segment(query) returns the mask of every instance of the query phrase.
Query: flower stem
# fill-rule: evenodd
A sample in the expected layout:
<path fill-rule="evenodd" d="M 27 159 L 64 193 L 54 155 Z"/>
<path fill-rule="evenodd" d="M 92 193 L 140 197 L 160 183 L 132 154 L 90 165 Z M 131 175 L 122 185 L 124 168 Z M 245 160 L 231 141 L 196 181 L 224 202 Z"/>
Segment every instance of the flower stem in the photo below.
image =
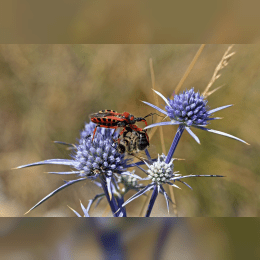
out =
<path fill-rule="evenodd" d="M 111 210 L 113 214 L 113 216 L 118 217 L 120 213 L 120 212 L 121 211 L 117 212 L 118 210 L 118 206 L 117 204 L 114 196 L 112 192 L 112 194 L 111 201 L 110 198 L 107 187 L 107 183 L 105 179 L 101 177 L 101 181 L 102 187 L 106 196 L 108 202 L 110 206 Z M 118 213 L 115 213 L 116 212 Z"/>
<path fill-rule="evenodd" d="M 145 149 L 145 152 L 147 157 L 149 161 L 151 161 L 151 157 L 149 153 L 148 149 Z"/>
<path fill-rule="evenodd" d="M 151 198 L 150 203 L 149 203 L 147 211 L 145 217 L 149 217 L 151 213 L 153 207 L 156 199 L 158 195 L 158 192 L 157 185 L 155 185 L 154 188 Z"/>
<path fill-rule="evenodd" d="M 185 126 L 183 125 L 179 125 L 179 126 L 173 141 L 168 153 L 167 157 L 165 162 L 168 164 L 172 158 L 179 141 L 185 129 Z"/>
<path fill-rule="evenodd" d="M 118 205 L 118 208 L 122 208 L 121 209 L 118 213 L 122 212 L 123 213 L 123 217 L 127 217 L 126 212 L 126 211 L 125 207 L 122 207 L 122 206 L 124 202 L 124 198 L 121 194 L 120 196 L 122 197 L 115 196 L 117 197 L 115 197 Z"/>

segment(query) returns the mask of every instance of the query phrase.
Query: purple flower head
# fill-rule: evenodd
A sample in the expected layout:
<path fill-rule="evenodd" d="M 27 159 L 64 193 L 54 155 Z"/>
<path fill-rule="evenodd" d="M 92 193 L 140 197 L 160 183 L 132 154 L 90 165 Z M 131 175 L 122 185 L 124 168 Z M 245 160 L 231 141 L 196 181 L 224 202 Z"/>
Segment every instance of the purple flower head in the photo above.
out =
<path fill-rule="evenodd" d="M 76 170 L 68 172 L 48 172 L 54 174 L 75 174 L 79 177 L 84 177 L 92 179 L 96 179 L 99 175 L 99 174 L 103 174 L 107 176 L 112 176 L 113 173 L 122 173 L 127 167 L 126 163 L 130 160 L 124 158 L 124 154 L 118 153 L 116 149 L 112 144 L 114 143 L 113 138 L 116 138 L 116 133 L 112 137 L 113 129 L 101 128 L 102 127 L 97 128 L 94 140 L 92 141 L 93 132 L 96 125 L 91 122 L 85 124 L 84 130 L 80 134 L 81 138 L 78 140 L 78 144 L 69 144 L 61 142 L 56 142 L 62 144 L 69 145 L 73 151 L 72 156 L 73 160 L 71 159 L 51 159 L 43 161 L 25 165 L 16 168 L 23 168 L 33 166 L 48 164 L 57 164 L 70 166 Z"/>
<path fill-rule="evenodd" d="M 107 176 L 111 176 L 114 172 L 121 173 L 126 167 L 126 163 L 128 160 L 124 158 L 124 154 L 118 153 L 116 147 L 113 146 L 113 138 L 116 138 L 116 134 L 112 136 L 114 129 L 110 129 L 98 127 L 93 142 L 92 140 L 93 132 L 96 125 L 92 122 L 85 125 L 84 129 L 81 133 L 81 137 L 79 140 L 79 144 L 77 145 L 73 155 L 72 155 L 75 161 L 74 167 L 79 171 L 79 176 L 82 177 L 96 178 L 99 174 L 103 174 Z"/>
<path fill-rule="evenodd" d="M 210 114 L 208 111 L 209 107 L 206 105 L 208 100 L 205 100 L 203 96 L 199 94 L 199 92 L 195 93 L 193 87 L 192 89 L 184 91 L 180 94 L 175 95 L 173 100 L 168 100 L 169 105 L 166 105 L 165 108 L 170 119 L 177 121 L 187 126 L 196 125 L 207 125 L 207 120 L 208 122 Z"/>
<path fill-rule="evenodd" d="M 116 148 L 111 145 L 114 143 L 113 138 L 117 137 L 117 133 L 113 134 L 113 129 L 102 128 L 98 127 L 93 142 L 92 140 L 93 132 L 96 125 L 91 122 L 85 124 L 84 130 L 80 134 L 80 139 L 78 140 L 78 144 L 70 144 L 62 142 L 55 142 L 57 143 L 69 146 L 69 149 L 73 150 L 72 157 L 74 159 L 51 159 L 17 167 L 17 169 L 34 166 L 48 164 L 65 165 L 75 169 L 71 171 L 61 172 L 48 172 L 52 174 L 71 175 L 76 175 L 76 179 L 68 181 L 64 181 L 64 184 L 46 196 L 28 211 L 27 213 L 38 206 L 58 192 L 67 187 L 77 182 L 86 180 L 87 179 L 95 179 L 99 176 L 109 184 L 107 184 L 108 194 L 111 195 L 111 181 L 113 181 L 114 173 L 121 174 L 129 167 L 127 163 L 130 159 L 125 159 L 123 154 L 117 152 Z"/>
<path fill-rule="evenodd" d="M 148 126 L 143 129 L 151 128 L 156 126 L 173 125 L 179 125 L 180 129 L 180 136 L 185 129 L 194 138 L 197 143 L 200 143 L 199 138 L 192 132 L 191 127 L 195 127 L 195 128 L 221 135 L 237 140 L 244 143 L 249 144 L 241 139 L 229 134 L 219 131 L 211 129 L 204 127 L 209 123 L 207 122 L 211 120 L 222 119 L 219 117 L 210 117 L 216 112 L 229 107 L 233 105 L 227 105 L 212 109 L 210 111 L 207 105 L 207 100 L 204 99 L 204 96 L 194 92 L 194 88 L 184 91 L 180 94 L 176 94 L 173 99 L 168 99 L 164 97 L 161 93 L 155 90 L 153 91 L 164 100 L 166 105 L 164 110 L 148 102 L 144 101 L 142 102 L 152 107 L 165 115 L 171 119 L 171 121 L 165 121 L 153 124 Z"/>

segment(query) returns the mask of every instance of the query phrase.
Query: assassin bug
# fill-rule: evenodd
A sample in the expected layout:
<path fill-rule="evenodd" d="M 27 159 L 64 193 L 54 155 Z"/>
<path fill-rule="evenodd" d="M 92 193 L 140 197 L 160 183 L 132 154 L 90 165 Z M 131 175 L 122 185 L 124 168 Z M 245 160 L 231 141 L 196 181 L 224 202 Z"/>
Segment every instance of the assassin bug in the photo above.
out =
<path fill-rule="evenodd" d="M 157 113 L 151 113 L 144 117 L 135 117 L 129 113 L 127 112 L 119 113 L 113 110 L 102 110 L 97 113 L 92 114 L 90 115 L 91 121 L 97 125 L 94 130 L 93 135 L 92 141 L 93 141 L 96 131 L 97 127 L 101 127 L 108 128 L 116 129 L 119 127 L 123 127 L 123 129 L 118 136 L 122 135 L 128 128 L 127 132 L 129 132 L 129 128 L 130 129 L 136 132 L 140 132 L 144 131 L 142 128 L 138 128 L 135 124 L 135 122 L 138 122 L 143 121 L 147 127 L 147 123 L 145 119 L 145 118 L 152 115 Z M 148 141 L 149 139 L 145 130 L 145 132 L 147 139 Z"/>

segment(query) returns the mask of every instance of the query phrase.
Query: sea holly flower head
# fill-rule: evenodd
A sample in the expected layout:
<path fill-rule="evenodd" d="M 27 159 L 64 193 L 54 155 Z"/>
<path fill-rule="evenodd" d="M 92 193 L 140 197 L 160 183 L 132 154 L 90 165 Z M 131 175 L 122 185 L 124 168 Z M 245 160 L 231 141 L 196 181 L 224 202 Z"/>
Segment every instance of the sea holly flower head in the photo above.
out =
<path fill-rule="evenodd" d="M 196 142 L 200 144 L 199 138 L 194 134 L 190 128 L 193 127 L 209 132 L 225 136 L 239 141 L 248 144 L 248 143 L 241 139 L 229 134 L 219 131 L 207 128 L 208 121 L 212 120 L 221 119 L 220 117 L 210 117 L 216 112 L 229 107 L 233 105 L 227 105 L 223 106 L 213 109 L 209 110 L 209 106 L 207 106 L 207 101 L 204 96 L 199 94 L 199 92 L 194 92 L 194 88 L 187 90 L 182 92 L 184 93 L 174 95 L 173 99 L 168 99 L 164 97 L 161 93 L 155 90 L 153 91 L 165 101 L 166 105 L 164 110 L 148 102 L 144 101 L 142 102 L 152 107 L 165 115 L 172 120 L 167 122 L 166 121 L 153 124 L 148 126 L 143 129 L 151 128 L 156 126 L 171 125 L 179 125 L 179 135 L 178 139 L 180 138 L 184 130 L 185 130 L 194 138 Z M 171 157 L 177 145 L 179 140 L 176 139 L 174 145 L 175 147 L 172 147 L 170 155 L 166 161 L 168 162 Z"/>
<path fill-rule="evenodd" d="M 201 177 L 225 177 L 221 175 L 185 175 L 183 176 L 177 172 L 174 172 L 174 165 L 173 163 L 175 159 L 171 159 L 171 161 L 167 164 L 167 157 L 163 154 L 158 156 L 158 160 L 153 162 L 149 160 L 143 160 L 148 168 L 147 171 L 141 167 L 137 165 L 136 166 L 144 172 L 148 177 L 141 179 L 144 180 L 151 180 L 151 182 L 142 189 L 140 190 L 126 201 L 123 203 L 122 207 L 126 206 L 129 203 L 144 194 L 149 190 L 153 190 L 152 196 L 147 209 L 146 217 L 150 216 L 153 206 L 157 197 L 159 193 L 163 194 L 166 202 L 168 213 L 169 211 L 169 202 L 172 202 L 170 198 L 163 187 L 164 183 L 165 184 L 181 189 L 175 184 L 175 181 L 185 184 L 188 188 L 192 189 L 190 185 L 183 181 L 184 178 Z"/>
<path fill-rule="evenodd" d="M 196 125 L 207 125 L 207 121 L 209 120 L 210 113 L 208 112 L 209 108 L 207 105 L 208 101 L 204 99 L 204 96 L 200 95 L 199 92 L 195 93 L 193 87 L 192 89 L 184 91 L 180 94 L 174 95 L 174 99 L 168 99 L 168 105 L 164 106 L 170 119 L 177 121 L 187 126 Z"/>
<path fill-rule="evenodd" d="M 118 153 L 116 148 L 112 146 L 113 143 L 118 134 L 114 133 L 114 129 L 102 128 L 98 127 L 93 142 L 92 140 L 93 132 L 96 125 L 91 122 L 85 124 L 84 130 L 81 133 L 77 144 L 71 144 L 60 142 L 55 142 L 60 144 L 67 145 L 73 151 L 71 155 L 73 159 L 51 159 L 17 167 L 17 169 L 28 167 L 48 164 L 65 165 L 73 168 L 76 170 L 63 172 L 48 172 L 52 174 L 71 175 L 75 175 L 79 178 L 68 181 L 64 181 L 64 184 L 46 196 L 28 211 L 27 213 L 38 206 L 58 192 L 67 187 L 77 182 L 86 180 L 87 179 L 97 179 L 98 175 L 100 177 L 104 187 L 108 193 L 110 199 L 112 195 L 112 183 L 114 180 L 114 173 L 121 174 L 129 167 L 127 163 L 130 159 L 125 159 L 124 154 Z"/>
<path fill-rule="evenodd" d="M 132 187 L 136 187 L 138 183 L 137 178 L 133 177 L 134 176 L 125 175 L 121 175 L 119 176 L 118 177 L 118 183 L 121 183 L 125 185 L 126 186 Z"/>
<path fill-rule="evenodd" d="M 142 180 L 142 178 L 135 174 L 133 170 L 132 172 L 125 172 L 119 175 L 117 175 L 117 181 L 119 185 L 121 183 L 123 186 L 121 190 L 122 194 L 126 194 L 129 190 L 135 190 L 137 191 L 144 187 L 143 185 L 138 183 L 138 180 Z"/>
<path fill-rule="evenodd" d="M 124 172 L 127 167 L 127 162 L 130 160 L 125 158 L 124 154 L 118 153 L 116 147 L 113 146 L 113 138 L 116 138 L 117 133 L 113 133 L 113 129 L 110 129 L 98 127 L 96 133 L 94 140 L 92 141 L 93 132 L 96 125 L 91 122 L 85 124 L 84 130 L 80 134 L 81 138 L 78 140 L 78 144 L 69 144 L 61 142 L 55 142 L 58 143 L 68 145 L 73 151 L 71 155 L 73 159 L 51 159 L 30 164 L 23 165 L 16 168 L 22 168 L 40 165 L 49 164 L 54 164 L 65 165 L 70 166 L 76 170 L 68 172 L 48 172 L 54 174 L 75 174 L 79 177 L 84 177 L 92 179 L 96 179 L 100 174 L 104 174 L 106 178 L 107 177 L 111 177 L 115 172 L 120 173 Z"/>
<path fill-rule="evenodd" d="M 148 175 L 152 181 L 153 182 L 159 185 L 164 184 L 170 181 L 173 176 L 179 176 L 179 174 L 175 174 L 178 172 L 173 173 L 174 166 L 173 161 L 175 160 L 173 159 L 169 162 L 171 163 L 165 163 L 166 157 L 163 153 L 162 155 L 158 155 L 158 160 L 153 163 L 153 164 L 148 166 L 149 168 L 147 171 Z"/>
<path fill-rule="evenodd" d="M 103 174 L 107 177 L 112 176 L 114 172 L 120 173 L 126 168 L 126 164 L 128 160 L 124 158 L 124 154 L 118 153 L 117 148 L 113 146 L 114 140 L 118 134 L 116 132 L 113 136 L 114 129 L 110 129 L 98 127 L 93 142 L 92 140 L 93 132 L 96 125 L 92 122 L 85 125 L 85 129 L 81 133 L 81 137 L 77 146 L 76 144 L 76 150 L 73 156 L 76 162 L 75 167 L 79 172 L 81 176 L 85 176 L 89 178 L 97 178 L 98 174 Z"/>

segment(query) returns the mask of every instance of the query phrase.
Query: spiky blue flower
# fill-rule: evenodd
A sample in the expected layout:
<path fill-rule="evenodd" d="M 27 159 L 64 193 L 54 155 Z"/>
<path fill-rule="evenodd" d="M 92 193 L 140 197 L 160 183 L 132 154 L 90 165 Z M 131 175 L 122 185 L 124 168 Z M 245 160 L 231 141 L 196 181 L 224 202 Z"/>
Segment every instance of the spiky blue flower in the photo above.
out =
<path fill-rule="evenodd" d="M 207 99 L 206 101 L 203 96 L 200 96 L 199 92 L 197 93 L 194 92 L 194 88 L 193 88 L 188 91 L 182 91 L 184 92 L 178 95 L 175 95 L 173 100 L 168 100 L 170 105 L 166 105 L 165 108 L 169 117 L 173 120 L 180 122 L 188 126 L 195 125 L 207 125 L 207 121 L 211 119 L 209 119 L 210 114 L 208 111 L 207 103 Z"/>
<path fill-rule="evenodd" d="M 167 116 L 171 119 L 171 121 L 158 123 L 147 126 L 145 129 L 151 128 L 156 126 L 167 125 L 178 125 L 182 126 L 183 130 L 186 129 L 191 136 L 199 143 L 200 142 L 197 136 L 192 132 L 190 128 L 191 126 L 196 128 L 228 137 L 232 138 L 247 144 L 245 141 L 229 134 L 215 130 L 211 129 L 205 127 L 211 120 L 222 119 L 218 117 L 210 117 L 216 112 L 229 107 L 233 105 L 227 105 L 210 110 L 209 106 L 207 106 L 207 101 L 204 96 L 199 94 L 199 92 L 194 92 L 194 88 L 184 91 L 180 94 L 176 94 L 173 99 L 166 99 L 160 92 L 153 90 L 157 94 L 165 101 L 166 105 L 164 110 L 150 103 L 144 101 L 142 102 L 156 109 Z"/>
<path fill-rule="evenodd" d="M 225 177 L 220 175 L 191 175 L 181 176 L 178 172 L 174 172 L 174 165 L 173 163 L 175 159 L 171 159 L 169 163 L 166 162 L 166 157 L 163 153 L 162 155 L 158 155 L 158 159 L 154 162 L 150 161 L 149 162 L 144 161 L 149 170 L 145 170 L 139 166 L 136 166 L 143 171 L 148 177 L 141 179 L 144 180 L 151 180 L 151 183 L 146 186 L 146 187 L 139 191 L 125 202 L 122 206 L 123 207 L 135 199 L 144 194 L 149 190 L 153 189 L 153 193 L 146 213 L 146 217 L 149 217 L 156 199 L 159 193 L 163 194 L 165 198 L 168 212 L 169 212 L 169 200 L 171 203 L 171 200 L 162 186 L 165 184 L 181 189 L 173 182 L 177 181 L 184 184 L 191 189 L 193 189 L 185 182 L 181 180 L 185 178 L 198 177 Z"/>
<path fill-rule="evenodd" d="M 127 163 L 130 159 L 125 159 L 124 154 L 118 153 L 116 147 L 113 146 L 113 139 L 117 137 L 118 133 L 113 134 L 114 130 L 105 128 L 97 128 L 94 140 L 92 141 L 93 132 L 96 125 L 91 122 L 86 124 L 85 125 L 84 129 L 80 134 L 80 139 L 78 140 L 78 144 L 69 144 L 61 142 L 56 142 L 64 145 L 68 145 L 73 151 L 71 155 L 73 159 L 51 159 L 17 167 L 16 169 L 47 164 L 54 164 L 70 166 L 74 170 L 63 172 L 48 172 L 52 174 L 71 174 L 76 175 L 77 179 L 69 181 L 64 181 L 64 184 L 44 198 L 28 211 L 28 212 L 35 208 L 52 196 L 69 185 L 88 179 L 97 179 L 98 176 L 107 197 L 109 197 L 111 203 L 114 204 L 115 212 L 117 208 L 115 200 L 112 200 L 111 184 L 114 180 L 114 173 L 121 174 L 125 172 L 128 167 Z"/>
<path fill-rule="evenodd" d="M 76 144 L 76 151 L 73 156 L 76 163 L 74 167 L 79 171 L 79 176 L 86 176 L 90 178 L 97 178 L 101 173 L 107 177 L 111 177 L 115 172 L 119 173 L 123 172 L 126 168 L 126 164 L 128 160 L 124 158 L 124 154 L 118 153 L 116 147 L 113 146 L 113 139 L 117 138 L 115 133 L 112 137 L 113 129 L 101 128 L 102 127 L 97 128 L 94 140 L 92 142 L 92 136 L 94 129 L 96 125 L 92 122 L 85 125 L 85 129 L 81 133 L 81 137 L 77 146 Z"/>
<path fill-rule="evenodd" d="M 218 117 L 210 117 L 213 113 L 231 106 L 233 105 L 228 105 L 209 110 L 209 107 L 207 105 L 207 100 L 204 99 L 204 96 L 194 92 L 194 88 L 191 89 L 184 91 L 180 94 L 174 96 L 174 99 L 170 100 L 165 98 L 162 94 L 154 90 L 166 103 L 165 109 L 166 111 L 150 103 L 144 101 L 142 102 L 156 109 L 160 112 L 164 114 L 171 119 L 171 121 L 165 122 L 161 122 L 150 125 L 144 128 L 145 129 L 151 128 L 156 126 L 169 125 L 179 125 L 177 132 L 171 146 L 167 156 L 166 163 L 169 163 L 173 155 L 184 130 L 186 129 L 189 134 L 194 138 L 196 142 L 200 144 L 199 138 L 194 134 L 190 128 L 191 126 L 199 129 L 214 133 L 228 137 L 242 142 L 248 144 L 245 141 L 234 136 L 223 132 L 211 129 L 204 127 L 209 123 L 207 122 L 211 120 L 222 119 Z"/>

